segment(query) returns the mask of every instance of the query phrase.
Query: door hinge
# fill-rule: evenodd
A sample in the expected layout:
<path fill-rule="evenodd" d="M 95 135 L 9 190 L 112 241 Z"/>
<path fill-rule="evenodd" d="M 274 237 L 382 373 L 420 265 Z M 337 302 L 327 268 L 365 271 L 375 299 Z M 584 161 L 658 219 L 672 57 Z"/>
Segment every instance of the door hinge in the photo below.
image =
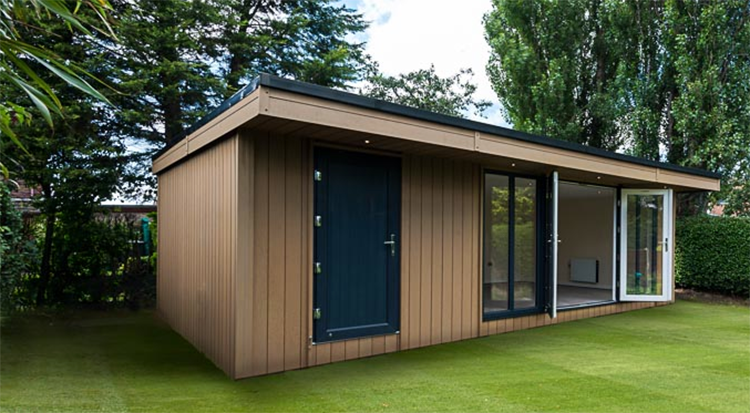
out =
<path fill-rule="evenodd" d="M 315 262 L 314 265 L 314 274 L 320 274 L 322 271 L 322 267 L 320 262 Z"/>
<path fill-rule="evenodd" d="M 321 227 L 322 225 L 322 218 L 320 215 L 316 215 L 314 218 L 314 223 L 315 227 Z"/>
<path fill-rule="evenodd" d="M 617 206 L 620 207 L 621 205 L 621 200 L 618 199 L 617 202 Z"/>
<path fill-rule="evenodd" d="M 320 308 L 317 308 L 313 309 L 313 319 L 315 320 L 319 320 L 322 316 L 322 312 Z"/>
<path fill-rule="evenodd" d="M 322 181 L 322 172 L 318 170 L 315 170 L 314 173 L 314 181 Z"/>

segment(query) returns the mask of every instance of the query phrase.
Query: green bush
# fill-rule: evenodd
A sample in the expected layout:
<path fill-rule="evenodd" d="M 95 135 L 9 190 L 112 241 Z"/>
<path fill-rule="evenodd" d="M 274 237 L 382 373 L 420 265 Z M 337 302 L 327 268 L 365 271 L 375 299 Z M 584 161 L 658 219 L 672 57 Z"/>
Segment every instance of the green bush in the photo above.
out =
<path fill-rule="evenodd" d="M 676 282 L 678 286 L 700 290 L 750 297 L 750 218 L 700 216 L 678 219 L 676 230 L 676 259 L 675 266 Z"/>
<path fill-rule="evenodd" d="M 14 311 L 26 304 L 19 293 L 22 284 L 28 276 L 27 272 L 37 258 L 37 252 L 34 247 L 34 243 L 26 236 L 21 215 L 12 204 L 10 196 L 10 189 L 7 183 L 0 180 L 0 316 L 7 317 Z"/>

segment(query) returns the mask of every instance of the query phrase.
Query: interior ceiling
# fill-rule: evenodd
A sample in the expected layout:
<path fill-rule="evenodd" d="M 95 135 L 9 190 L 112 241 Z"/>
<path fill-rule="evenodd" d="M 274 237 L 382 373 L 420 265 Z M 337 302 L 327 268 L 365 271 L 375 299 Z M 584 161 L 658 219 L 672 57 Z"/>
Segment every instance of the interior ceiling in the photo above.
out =
<path fill-rule="evenodd" d="M 559 182 L 559 197 L 567 199 L 578 199 L 591 198 L 601 196 L 613 197 L 615 194 L 615 188 L 590 185 L 583 185 L 575 183 L 565 182 Z"/>

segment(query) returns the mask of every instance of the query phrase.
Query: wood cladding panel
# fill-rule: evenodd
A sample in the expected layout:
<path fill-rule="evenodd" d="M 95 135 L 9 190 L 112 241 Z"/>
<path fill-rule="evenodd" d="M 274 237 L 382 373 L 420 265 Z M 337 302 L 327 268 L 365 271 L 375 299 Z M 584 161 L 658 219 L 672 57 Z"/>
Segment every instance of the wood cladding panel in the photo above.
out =
<path fill-rule="evenodd" d="M 181 164 L 179 168 L 172 168 L 159 175 L 158 203 L 159 207 L 158 236 L 160 258 L 158 262 L 157 305 L 159 313 L 172 328 L 193 344 L 228 375 L 234 376 L 235 363 L 235 309 L 234 304 L 236 252 L 238 138 L 235 136 L 205 150 Z"/>
<path fill-rule="evenodd" d="M 250 348 L 243 363 L 250 365 L 250 372 L 239 377 L 259 375 L 301 368 L 308 365 L 307 339 L 309 335 L 311 264 L 311 242 L 310 235 L 311 209 L 309 187 L 312 183 L 310 173 L 309 140 L 285 137 L 258 131 L 246 131 L 247 139 L 252 139 L 254 148 L 254 207 L 252 211 L 254 224 L 253 234 L 252 301 L 252 313 L 247 318 L 253 332 L 243 343 Z"/>
<path fill-rule="evenodd" d="M 473 181 L 479 178 L 479 165 L 439 158 L 405 155 L 403 159 L 403 187 L 402 250 L 401 349 L 414 348 L 474 337 L 478 334 L 478 323 L 472 324 L 472 307 L 478 300 L 478 285 L 470 280 L 479 277 L 477 257 L 472 255 L 472 237 L 479 233 L 479 184 Z"/>
<path fill-rule="evenodd" d="M 481 168 L 475 163 L 415 155 L 402 155 L 402 224 L 401 236 L 400 333 L 312 345 L 308 340 L 312 333 L 311 307 L 312 293 L 312 155 L 316 146 L 308 139 L 281 136 L 261 131 L 246 131 L 245 139 L 252 139 L 252 208 L 242 213 L 252 214 L 252 268 L 249 311 L 237 315 L 237 326 L 244 321 L 252 333 L 237 339 L 239 366 L 236 377 L 246 377 L 378 355 L 408 349 L 545 325 L 603 313 L 591 312 L 561 312 L 561 318 L 553 321 L 542 315 L 485 323 L 481 321 L 480 278 Z"/>

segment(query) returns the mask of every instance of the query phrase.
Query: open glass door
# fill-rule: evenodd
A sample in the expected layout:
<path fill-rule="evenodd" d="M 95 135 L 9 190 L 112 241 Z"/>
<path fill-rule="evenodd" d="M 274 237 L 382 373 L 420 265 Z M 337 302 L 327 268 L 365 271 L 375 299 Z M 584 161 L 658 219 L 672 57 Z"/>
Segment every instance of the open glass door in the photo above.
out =
<path fill-rule="evenodd" d="M 672 274 L 671 259 L 672 243 L 671 234 L 672 212 L 672 190 L 622 190 L 621 225 L 621 262 L 620 297 L 622 301 L 670 301 L 672 292 Z"/>
<path fill-rule="evenodd" d="M 549 284 L 548 293 L 548 305 L 547 312 L 551 318 L 556 318 L 557 312 L 558 259 L 558 205 L 559 185 L 558 172 L 554 170 L 549 178 L 548 195 L 549 214 L 548 221 L 549 230 L 548 237 L 548 261 L 547 266 L 549 274 L 548 279 Z"/>

